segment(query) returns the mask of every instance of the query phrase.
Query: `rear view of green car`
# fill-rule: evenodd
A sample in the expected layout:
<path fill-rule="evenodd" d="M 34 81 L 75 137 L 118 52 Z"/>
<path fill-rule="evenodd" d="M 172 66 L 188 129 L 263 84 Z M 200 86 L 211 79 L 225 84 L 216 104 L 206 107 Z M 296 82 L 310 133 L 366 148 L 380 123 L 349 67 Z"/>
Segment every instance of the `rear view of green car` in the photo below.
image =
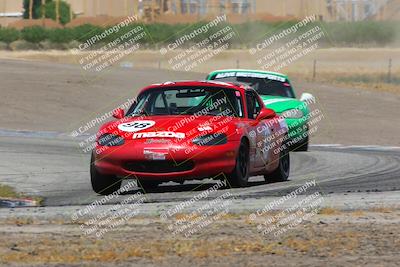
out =
<path fill-rule="evenodd" d="M 315 102 L 315 98 L 310 93 L 303 93 L 299 100 L 296 97 L 292 86 L 287 76 L 283 74 L 273 72 L 250 70 L 231 69 L 229 70 L 219 70 L 211 72 L 207 77 L 207 80 L 214 80 L 246 84 L 255 89 L 258 93 L 267 107 L 274 110 L 277 114 L 285 118 L 289 129 L 289 133 L 287 142 L 295 151 L 307 151 L 309 142 L 308 129 L 309 109 L 308 104 Z"/>

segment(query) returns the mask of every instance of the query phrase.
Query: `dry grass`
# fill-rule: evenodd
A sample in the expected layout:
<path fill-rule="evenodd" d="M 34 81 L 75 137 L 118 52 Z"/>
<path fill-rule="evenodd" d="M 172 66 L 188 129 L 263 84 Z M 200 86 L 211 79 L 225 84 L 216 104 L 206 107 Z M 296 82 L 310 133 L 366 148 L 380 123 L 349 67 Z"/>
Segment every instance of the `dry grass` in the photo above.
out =
<path fill-rule="evenodd" d="M 1 197 L 6 198 L 15 198 L 20 196 L 12 187 L 5 185 L 0 185 L 0 199 Z"/>
<path fill-rule="evenodd" d="M 283 254 L 276 242 L 270 243 L 266 243 L 261 240 L 253 241 L 244 241 L 228 239 L 229 240 L 183 240 L 179 239 L 147 240 L 141 240 L 140 242 L 128 241 L 121 242 L 117 240 L 108 240 L 107 242 L 100 240 L 87 240 L 78 238 L 73 242 L 69 241 L 67 247 L 65 242 L 59 239 L 39 238 L 37 240 L 24 242 L 14 242 L 12 246 L 13 250 L 4 255 L 3 261 L 17 263 L 38 263 L 45 262 L 49 263 L 53 262 L 72 263 L 87 261 L 108 262 L 123 261 L 134 257 L 154 259 L 160 259 L 170 255 L 181 257 L 200 258 L 225 256 L 236 253 L 244 253 Z"/>
<path fill-rule="evenodd" d="M 194 235 L 189 238 L 185 238 L 168 234 L 168 223 L 161 223 L 159 218 L 137 218 L 141 223 L 129 223 L 118 230 L 107 233 L 102 239 L 97 239 L 92 236 L 83 236 L 78 225 L 69 225 L 64 228 L 59 227 L 38 233 L 38 229 L 43 229 L 57 225 L 62 222 L 55 220 L 46 223 L 34 221 L 17 221 L 22 227 L 14 227 L 15 231 L 0 233 L 0 251 L 2 264 L 50 264 L 54 263 L 75 264 L 86 262 L 118 263 L 143 260 L 157 262 L 172 258 L 177 260 L 188 259 L 194 263 L 199 262 L 206 258 L 215 260 L 219 258 L 236 260 L 243 257 L 258 257 L 278 255 L 286 257 L 300 256 L 305 257 L 326 257 L 329 261 L 338 257 L 359 255 L 357 253 L 380 255 L 384 253 L 391 255 L 395 249 L 395 239 L 399 228 L 394 224 L 382 224 L 382 227 L 377 227 L 376 222 L 366 224 L 364 220 L 351 219 L 352 215 L 369 217 L 371 214 L 370 210 L 342 211 L 326 207 L 316 218 L 307 223 L 294 228 L 282 236 L 262 235 L 255 229 L 255 224 L 249 224 L 248 214 L 234 215 L 222 220 L 205 230 L 199 235 Z M 380 207 L 372 210 L 379 212 L 387 212 L 391 209 Z M 341 219 L 337 220 L 329 216 L 340 213 L 336 216 Z M 324 223 L 319 223 L 324 217 L 329 219 Z M 15 224 L 15 220 L 9 220 L 10 224 Z M 374 247 L 372 253 L 368 248 Z M 181 213 L 177 218 L 183 218 Z M 345 219 L 350 218 L 350 223 Z"/>
<path fill-rule="evenodd" d="M 354 210 L 356 211 L 352 211 L 351 214 L 351 215 L 356 217 L 360 217 L 365 215 L 365 212 L 361 210 Z"/>
<path fill-rule="evenodd" d="M 326 207 L 321 209 L 320 209 L 318 213 L 318 214 L 323 215 L 337 215 L 342 213 L 342 211 L 340 211 L 340 210 L 328 207 Z"/>
<path fill-rule="evenodd" d="M 12 187 L 5 185 L 1 185 L 0 183 L 0 198 L 10 199 L 19 198 L 24 198 L 34 200 L 39 205 L 41 205 L 43 201 L 43 198 L 37 196 L 31 197 L 27 196 L 24 194 L 16 192 Z"/>
<path fill-rule="evenodd" d="M 329 256 L 333 256 L 338 254 L 342 250 L 351 251 L 357 249 L 359 245 L 360 234 L 355 232 L 345 232 L 341 233 L 337 233 L 337 235 L 323 238 L 323 237 L 307 239 L 291 238 L 284 241 L 283 244 L 288 247 L 296 251 L 303 252 L 311 252 L 319 254 L 322 254 L 326 252 L 326 248 L 329 248 L 328 252 Z"/>
<path fill-rule="evenodd" d="M 348 86 L 359 89 L 363 89 L 373 91 L 384 92 L 396 94 L 400 94 L 400 86 L 395 84 L 381 83 L 375 83 L 367 84 L 369 83 L 352 82 L 354 83 L 348 82 L 334 82 L 334 84 Z"/>
<path fill-rule="evenodd" d="M 385 92 L 396 94 L 400 94 L 400 70 L 392 74 L 390 84 L 388 81 L 387 73 L 379 71 L 372 73 L 368 71 L 364 70 L 352 70 L 346 73 L 340 72 L 325 72 L 319 73 L 315 80 L 309 74 L 295 73 L 290 73 L 289 75 L 297 80 L 304 80 L 310 82 L 316 81 L 317 82 L 336 85 L 342 87 L 348 87 L 372 91 Z"/>
<path fill-rule="evenodd" d="M 374 207 L 368 210 L 371 212 L 380 213 L 393 213 L 395 210 L 392 208 L 386 207 L 380 206 L 382 207 Z"/>
<path fill-rule="evenodd" d="M 320 215 L 328 215 L 326 216 L 335 215 L 346 215 L 346 214 L 357 217 L 366 216 L 368 212 L 383 213 L 390 213 L 394 212 L 394 208 L 382 207 L 377 207 L 371 208 L 367 210 L 357 210 L 341 211 L 341 210 L 329 207 L 325 207 L 325 208 L 320 209 L 318 213 Z"/>

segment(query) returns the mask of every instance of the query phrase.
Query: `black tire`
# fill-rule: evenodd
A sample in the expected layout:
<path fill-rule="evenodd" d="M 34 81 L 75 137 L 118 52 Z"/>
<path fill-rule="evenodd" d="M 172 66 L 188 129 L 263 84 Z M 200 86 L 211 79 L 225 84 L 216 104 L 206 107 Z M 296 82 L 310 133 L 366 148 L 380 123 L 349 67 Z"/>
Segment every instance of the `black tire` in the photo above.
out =
<path fill-rule="evenodd" d="M 142 180 L 138 180 L 138 186 L 142 188 L 144 191 L 151 190 L 157 188 L 160 183 L 157 181 Z"/>
<path fill-rule="evenodd" d="M 287 181 L 290 171 L 290 159 L 289 150 L 283 150 L 280 154 L 279 160 L 279 164 L 278 168 L 271 173 L 264 176 L 265 181 L 270 182 L 280 182 Z"/>
<path fill-rule="evenodd" d="M 247 186 L 249 177 L 249 148 L 248 144 L 244 141 L 242 140 L 240 145 L 238 154 L 236 158 L 236 164 L 234 170 L 228 176 L 228 180 L 231 186 L 234 187 L 243 187 Z"/>
<path fill-rule="evenodd" d="M 111 194 L 120 189 L 122 181 L 121 179 L 114 175 L 105 175 L 98 172 L 94 164 L 94 156 L 92 152 L 90 170 L 91 180 L 91 184 L 94 191 L 95 192 L 102 195 L 107 195 Z"/>
<path fill-rule="evenodd" d="M 308 151 L 308 147 L 309 141 L 308 135 L 305 139 L 295 145 L 295 147 L 294 151 L 299 151 L 303 152 Z"/>

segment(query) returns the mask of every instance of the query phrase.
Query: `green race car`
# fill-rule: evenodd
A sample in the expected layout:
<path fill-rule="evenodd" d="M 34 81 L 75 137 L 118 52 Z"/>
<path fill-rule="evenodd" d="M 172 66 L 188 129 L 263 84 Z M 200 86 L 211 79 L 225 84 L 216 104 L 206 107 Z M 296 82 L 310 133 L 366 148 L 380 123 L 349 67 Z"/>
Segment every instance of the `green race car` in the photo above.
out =
<path fill-rule="evenodd" d="M 288 77 L 283 74 L 272 72 L 253 70 L 230 69 L 228 70 L 219 70 L 211 72 L 207 77 L 207 80 L 213 80 L 245 84 L 250 86 L 256 90 L 267 107 L 274 110 L 277 114 L 285 118 L 289 131 L 287 143 L 293 150 L 300 151 L 307 151 L 309 141 L 308 130 L 309 110 L 308 105 L 315 102 L 315 98 L 310 93 L 303 93 L 299 100 L 296 97 L 292 86 Z"/>

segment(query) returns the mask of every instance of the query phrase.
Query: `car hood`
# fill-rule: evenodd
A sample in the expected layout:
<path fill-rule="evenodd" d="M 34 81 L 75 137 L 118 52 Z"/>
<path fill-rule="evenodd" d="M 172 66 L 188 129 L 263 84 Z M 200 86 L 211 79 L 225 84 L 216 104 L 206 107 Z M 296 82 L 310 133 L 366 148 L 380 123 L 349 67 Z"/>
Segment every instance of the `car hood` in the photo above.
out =
<path fill-rule="evenodd" d="M 266 107 L 271 109 L 278 113 L 278 114 L 290 109 L 295 109 L 295 108 L 299 109 L 304 110 L 306 106 L 302 101 L 292 98 L 276 96 L 260 95 L 260 96 L 264 103 Z"/>
<path fill-rule="evenodd" d="M 97 136 L 108 133 L 118 134 L 129 140 L 143 141 L 147 139 L 154 139 L 158 138 L 163 139 L 177 139 L 190 140 L 200 135 L 214 133 L 219 133 L 224 132 L 233 139 L 240 121 L 236 118 L 231 117 L 201 116 L 202 117 L 192 116 L 173 115 L 169 116 L 156 116 L 134 117 L 126 117 L 120 120 L 108 122 L 102 126 Z"/>

